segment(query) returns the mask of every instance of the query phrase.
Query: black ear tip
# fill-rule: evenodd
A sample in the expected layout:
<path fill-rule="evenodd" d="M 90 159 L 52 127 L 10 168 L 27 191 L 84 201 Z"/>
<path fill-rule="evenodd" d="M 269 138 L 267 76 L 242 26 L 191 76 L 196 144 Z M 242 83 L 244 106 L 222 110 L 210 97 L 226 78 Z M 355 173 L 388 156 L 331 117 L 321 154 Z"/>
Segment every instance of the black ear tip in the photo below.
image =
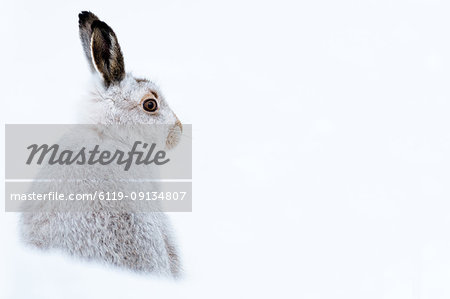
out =
<path fill-rule="evenodd" d="M 89 11 L 82 11 L 82 12 L 78 14 L 79 21 L 79 25 L 83 26 L 85 24 L 89 21 L 96 20 L 98 19 L 96 15 Z"/>

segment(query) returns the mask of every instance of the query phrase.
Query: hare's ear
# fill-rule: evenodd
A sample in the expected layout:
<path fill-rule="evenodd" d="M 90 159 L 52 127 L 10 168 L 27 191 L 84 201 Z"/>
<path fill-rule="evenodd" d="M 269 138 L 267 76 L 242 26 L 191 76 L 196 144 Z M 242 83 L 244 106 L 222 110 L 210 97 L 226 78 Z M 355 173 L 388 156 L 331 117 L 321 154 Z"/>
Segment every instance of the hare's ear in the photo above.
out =
<path fill-rule="evenodd" d="M 91 54 L 91 42 L 92 32 L 91 25 L 95 20 L 99 20 L 97 16 L 89 11 L 83 11 L 78 15 L 79 19 L 79 33 L 84 52 L 86 56 L 87 60 L 92 72 L 96 72 L 95 66 L 94 66 Z"/>
<path fill-rule="evenodd" d="M 96 68 L 103 78 L 106 86 L 108 86 L 113 83 L 119 83 L 125 76 L 125 69 L 123 57 L 116 35 L 110 27 L 105 23 L 96 19 L 91 26 L 92 33 L 91 42 L 91 55 Z"/>
<path fill-rule="evenodd" d="M 89 12 L 83 12 L 79 15 L 80 29 L 80 35 L 86 55 L 91 64 L 91 68 L 99 72 L 103 79 L 105 84 L 107 87 L 114 83 L 120 82 L 125 76 L 125 69 L 123 57 L 116 35 L 110 27 L 105 23 L 101 21 L 93 14 Z"/>

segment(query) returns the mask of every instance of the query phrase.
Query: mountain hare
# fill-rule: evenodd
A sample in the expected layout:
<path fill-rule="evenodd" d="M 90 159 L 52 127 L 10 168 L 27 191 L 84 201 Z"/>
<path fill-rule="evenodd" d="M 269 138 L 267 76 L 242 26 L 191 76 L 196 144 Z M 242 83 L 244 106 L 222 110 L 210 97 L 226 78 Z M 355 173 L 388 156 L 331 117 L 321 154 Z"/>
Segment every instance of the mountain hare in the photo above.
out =
<path fill-rule="evenodd" d="M 126 209 L 122 206 L 97 202 L 84 205 L 88 210 L 81 212 L 61 212 L 56 204 L 40 201 L 34 209 L 21 215 L 20 225 L 22 237 L 26 243 L 43 249 L 54 248 L 81 258 L 105 263 L 143 273 L 151 273 L 177 277 L 180 272 L 180 262 L 168 218 L 163 212 L 140 213 L 138 209 Z M 112 29 L 90 12 L 83 11 L 79 16 L 79 32 L 84 51 L 92 72 L 98 74 L 91 103 L 92 107 L 89 116 L 94 124 L 109 125 L 148 124 L 152 125 L 165 124 L 168 128 L 162 141 L 168 149 L 175 146 L 181 136 L 182 126 L 176 115 L 169 107 L 158 87 L 149 80 L 133 77 L 130 73 L 126 73 L 122 53 L 116 36 Z M 49 166 L 41 170 L 43 174 L 52 172 L 52 177 L 62 178 L 82 178 L 68 188 L 65 182 L 53 181 L 47 184 L 35 183 L 35 190 L 46 192 L 54 189 L 73 192 L 75 185 L 75 190 L 82 192 L 108 191 L 114 189 L 133 190 L 133 183 L 122 179 L 121 169 L 110 167 L 96 167 L 95 171 L 84 168 L 72 168 L 65 166 Z M 115 145 L 125 144 L 126 140 L 117 140 L 113 136 L 87 126 L 63 138 L 63 143 L 70 146 L 78 146 L 87 142 Z M 127 132 L 131 142 L 138 135 L 142 138 L 150 138 L 144 132 Z M 158 184 L 154 182 L 145 182 L 146 186 Z M 154 211 L 160 211 L 155 206 Z"/>

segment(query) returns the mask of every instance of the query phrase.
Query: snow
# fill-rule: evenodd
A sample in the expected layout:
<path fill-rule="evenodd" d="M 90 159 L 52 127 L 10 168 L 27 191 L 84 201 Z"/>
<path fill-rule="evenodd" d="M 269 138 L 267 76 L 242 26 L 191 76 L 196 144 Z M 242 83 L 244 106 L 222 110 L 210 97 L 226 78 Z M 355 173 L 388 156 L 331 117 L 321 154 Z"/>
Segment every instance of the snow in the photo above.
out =
<path fill-rule="evenodd" d="M 90 74 L 78 38 L 77 15 L 80 10 L 91 10 L 115 29 L 123 50 L 127 69 L 158 82 L 182 122 L 193 124 L 193 213 L 170 213 L 184 259 L 185 277 L 180 282 L 140 276 L 94 264 L 77 261 L 56 252 L 43 253 L 24 247 L 17 238 L 17 213 L 1 213 L 1 296 L 5 298 L 312 298 L 449 298 L 450 256 L 449 150 L 450 64 L 449 4 L 444 1 L 209 1 L 131 1 L 121 2 L 83 0 L 75 2 L 6 0 L 1 5 L 2 108 L 0 114 L 3 123 L 73 123 Z"/>

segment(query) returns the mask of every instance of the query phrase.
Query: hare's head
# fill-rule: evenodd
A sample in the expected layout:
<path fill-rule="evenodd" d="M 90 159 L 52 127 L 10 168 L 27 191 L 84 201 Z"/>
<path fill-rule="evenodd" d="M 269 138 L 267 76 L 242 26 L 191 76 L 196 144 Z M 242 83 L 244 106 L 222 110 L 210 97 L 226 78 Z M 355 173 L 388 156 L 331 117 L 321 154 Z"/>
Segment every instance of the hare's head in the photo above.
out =
<path fill-rule="evenodd" d="M 83 11 L 79 15 L 79 31 L 82 45 L 92 73 L 98 74 L 94 96 L 93 112 L 90 116 L 92 121 L 103 124 L 162 124 L 169 125 L 167 143 L 169 147 L 174 146 L 182 130 L 182 125 L 175 114 L 170 108 L 159 88 L 152 82 L 146 79 L 133 77 L 133 75 L 125 71 L 124 59 L 116 36 L 112 29 L 105 23 L 99 20 L 97 16 L 90 12 Z"/>

